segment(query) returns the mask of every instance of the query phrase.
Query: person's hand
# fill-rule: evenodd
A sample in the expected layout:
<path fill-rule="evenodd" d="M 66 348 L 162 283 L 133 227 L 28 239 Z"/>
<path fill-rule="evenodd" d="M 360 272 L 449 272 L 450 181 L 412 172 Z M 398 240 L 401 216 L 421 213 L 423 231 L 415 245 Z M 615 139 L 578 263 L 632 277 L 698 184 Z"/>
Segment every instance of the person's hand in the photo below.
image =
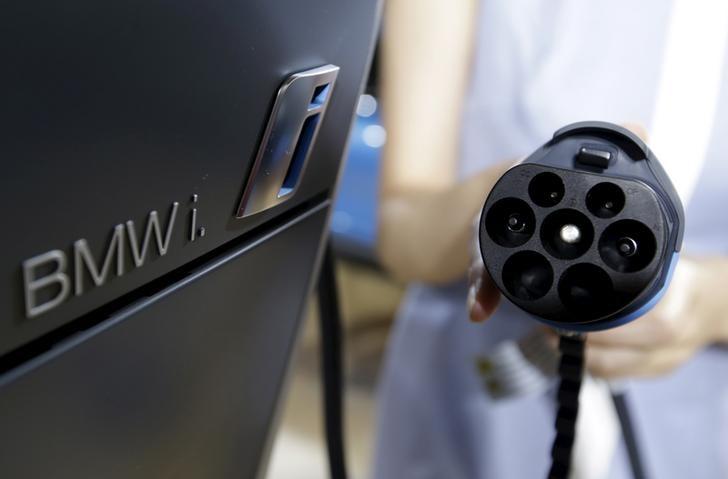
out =
<path fill-rule="evenodd" d="M 500 300 L 500 292 L 485 269 L 480 251 L 478 227 L 479 221 L 479 217 L 474 220 L 474 231 L 471 242 L 471 264 L 468 271 L 468 283 L 469 287 L 467 299 L 467 306 L 470 320 L 477 322 L 482 322 L 489 318 L 495 310 Z"/>
<path fill-rule="evenodd" d="M 660 375 L 676 369 L 704 347 L 714 343 L 728 343 L 728 299 L 725 293 L 724 281 L 728 278 L 725 259 L 697 259 L 681 258 L 667 293 L 654 309 L 642 317 L 626 325 L 607 331 L 591 333 L 587 336 L 586 364 L 589 371 L 595 376 L 611 379 L 627 377 Z"/>

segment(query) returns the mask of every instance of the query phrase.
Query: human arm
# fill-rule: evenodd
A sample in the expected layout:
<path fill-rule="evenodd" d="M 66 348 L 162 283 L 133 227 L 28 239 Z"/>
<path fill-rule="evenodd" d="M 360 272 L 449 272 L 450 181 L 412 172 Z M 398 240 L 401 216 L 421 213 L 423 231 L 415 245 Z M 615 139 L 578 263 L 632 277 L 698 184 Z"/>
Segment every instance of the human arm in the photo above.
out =
<path fill-rule="evenodd" d="M 469 66 L 474 33 L 477 2 L 472 0 L 451 3 L 434 0 L 390 0 L 386 5 L 382 49 L 383 120 L 388 133 L 382 168 L 377 249 L 380 260 L 384 267 L 400 280 L 444 283 L 465 275 L 469 261 L 469 244 L 472 233 L 472 220 L 478 212 L 486 195 L 505 167 L 499 166 L 481 172 L 463 181 L 457 178 L 458 144 L 462 109 L 467 87 Z"/>

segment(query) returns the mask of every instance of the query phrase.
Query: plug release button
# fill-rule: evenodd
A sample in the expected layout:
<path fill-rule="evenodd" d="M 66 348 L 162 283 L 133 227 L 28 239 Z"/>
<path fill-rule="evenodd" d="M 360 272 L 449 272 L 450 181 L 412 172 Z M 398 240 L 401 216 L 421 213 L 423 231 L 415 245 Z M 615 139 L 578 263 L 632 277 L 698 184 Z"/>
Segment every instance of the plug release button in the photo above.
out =
<path fill-rule="evenodd" d="M 596 167 L 604 169 L 608 167 L 612 157 L 612 152 L 592 146 L 582 146 L 577 154 L 576 161 L 582 164 Z"/>

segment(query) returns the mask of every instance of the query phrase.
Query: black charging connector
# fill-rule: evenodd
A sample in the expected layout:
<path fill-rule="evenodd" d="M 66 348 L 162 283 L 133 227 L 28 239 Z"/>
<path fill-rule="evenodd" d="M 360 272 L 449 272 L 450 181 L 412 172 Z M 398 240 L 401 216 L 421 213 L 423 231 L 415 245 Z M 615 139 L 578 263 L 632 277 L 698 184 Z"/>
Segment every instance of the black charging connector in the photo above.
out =
<path fill-rule="evenodd" d="M 558 408 L 555 439 L 551 454 L 553 462 L 548 478 L 567 478 L 569 471 L 575 432 L 579 395 L 584 366 L 584 333 L 617 327 L 639 318 L 652 308 L 666 291 L 680 251 L 685 224 L 683 208 L 675 189 L 655 156 L 640 138 L 622 127 L 604 122 L 583 122 L 569 125 L 557 131 L 552 138 L 520 163 L 504 173 L 488 194 L 480 219 L 480 248 L 485 268 L 496 286 L 508 300 L 537 320 L 560 331 L 562 356 L 559 368 Z M 636 440 L 624 396 L 612 394 L 635 478 L 644 478 L 644 469 L 640 463 Z"/>

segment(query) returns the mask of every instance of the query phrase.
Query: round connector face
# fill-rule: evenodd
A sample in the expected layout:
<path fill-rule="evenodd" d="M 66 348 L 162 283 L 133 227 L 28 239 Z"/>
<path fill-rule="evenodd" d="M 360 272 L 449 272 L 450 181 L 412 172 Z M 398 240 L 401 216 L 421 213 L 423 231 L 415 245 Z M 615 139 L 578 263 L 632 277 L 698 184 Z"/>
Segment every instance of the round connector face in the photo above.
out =
<path fill-rule="evenodd" d="M 607 219 L 615 216 L 622 211 L 625 205 L 625 195 L 621 188 L 614 183 L 602 182 L 592 187 L 587 194 L 586 199 L 586 205 L 590 212 L 597 217 Z"/>
<path fill-rule="evenodd" d="M 577 322 L 587 321 L 599 317 L 609 312 L 615 306 L 616 297 L 611 279 L 605 270 L 593 264 L 587 263 L 581 263 L 568 267 L 559 280 L 558 289 L 559 297 L 569 313 Z"/>
<path fill-rule="evenodd" d="M 623 273 L 630 273 L 637 272 L 647 267 L 657 253 L 656 241 L 653 233 L 645 224 L 635 220 L 620 220 L 608 226 L 602 234 L 599 243 L 599 252 L 603 262 L 616 271 Z"/>
<path fill-rule="evenodd" d="M 591 246 L 594 236 L 594 228 L 590 220 L 582 213 L 573 209 L 562 209 L 549 214 L 543 222 L 541 229 L 541 240 L 546 251 L 557 259 L 575 259 L 583 255 Z"/>
<path fill-rule="evenodd" d="M 508 258 L 503 267 L 502 279 L 505 286 L 510 294 L 522 300 L 530 301 L 542 298 L 551 288 L 554 276 L 552 266 L 544 256 L 533 251 L 526 250 L 516 253 Z"/>
<path fill-rule="evenodd" d="M 565 192 L 565 188 L 563 180 L 557 174 L 549 172 L 544 172 L 537 175 L 530 181 L 528 189 L 529 195 L 532 201 L 537 205 L 543 207 L 552 207 L 556 205 L 563 199 Z"/>
<path fill-rule="evenodd" d="M 660 197 L 649 183 L 633 179 L 577 169 L 573 170 L 526 162 L 509 169 L 491 190 L 480 218 L 480 245 L 485 267 L 502 293 L 518 307 L 551 325 L 559 325 L 567 329 L 603 329 L 615 324 L 622 314 L 637 311 L 661 285 L 656 279 L 667 272 L 668 253 L 672 251 L 669 225 Z M 571 147 L 558 154 L 560 158 L 575 151 Z"/>
<path fill-rule="evenodd" d="M 485 223 L 487 231 L 494 242 L 501 246 L 512 248 L 523 245 L 530 239 L 534 232 L 536 220 L 532 209 L 526 202 L 520 199 L 511 197 L 501 199 L 494 204 L 487 214 Z"/>

